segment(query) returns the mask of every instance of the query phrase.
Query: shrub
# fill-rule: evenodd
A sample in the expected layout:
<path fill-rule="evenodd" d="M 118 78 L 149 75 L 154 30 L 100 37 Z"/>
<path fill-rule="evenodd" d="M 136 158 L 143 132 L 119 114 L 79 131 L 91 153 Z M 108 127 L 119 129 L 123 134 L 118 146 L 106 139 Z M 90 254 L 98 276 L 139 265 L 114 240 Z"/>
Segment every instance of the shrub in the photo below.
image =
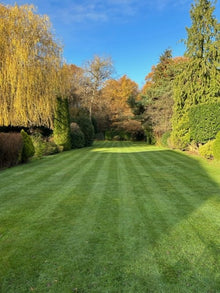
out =
<path fill-rule="evenodd" d="M 60 146 L 65 150 L 67 150 L 71 149 L 70 127 L 70 123 L 69 108 L 68 101 L 69 100 L 58 97 L 57 100 L 57 104 L 54 121 L 54 133 L 53 131 L 55 145 L 56 144 Z"/>
<path fill-rule="evenodd" d="M 185 150 L 190 143 L 189 123 L 189 117 L 187 113 L 184 114 L 184 115 L 177 120 L 176 119 L 174 124 L 174 118 L 173 121 L 173 129 L 171 133 L 170 140 L 169 138 L 170 143 L 173 148 L 177 148 L 183 150 Z"/>
<path fill-rule="evenodd" d="M 39 133 L 35 133 L 35 134 L 31 136 L 32 141 L 35 149 L 35 154 L 33 155 L 37 158 L 42 158 L 42 157 L 45 153 L 46 145 L 45 141 L 43 139 L 42 135 Z"/>
<path fill-rule="evenodd" d="M 85 138 L 83 133 L 77 123 L 71 123 L 70 127 L 71 131 L 70 136 L 71 134 L 71 146 L 73 149 L 76 148 L 81 148 L 85 146 Z"/>
<path fill-rule="evenodd" d="M 199 154 L 203 157 L 207 159 L 213 159 L 214 155 L 213 149 L 214 141 L 214 140 L 210 141 L 209 141 L 205 144 L 200 146 L 199 149 Z"/>
<path fill-rule="evenodd" d="M 171 135 L 171 131 L 168 131 L 164 133 L 161 138 L 161 142 L 162 146 L 167 147 L 169 147 L 169 139 Z"/>
<path fill-rule="evenodd" d="M 218 160 L 220 160 L 220 131 L 219 131 L 213 144 L 213 150 L 214 158 Z"/>
<path fill-rule="evenodd" d="M 120 135 L 117 135 L 113 137 L 113 140 L 116 141 L 121 141 L 121 139 Z"/>
<path fill-rule="evenodd" d="M 63 148 L 59 146 L 56 145 L 53 139 L 54 138 L 50 138 L 48 142 L 47 140 L 45 143 L 44 155 L 50 155 L 58 153 L 63 151 Z"/>
<path fill-rule="evenodd" d="M 113 130 L 107 130 L 105 133 L 105 139 L 108 140 L 112 140 L 113 138 L 116 134 L 117 133 Z"/>
<path fill-rule="evenodd" d="M 21 156 L 21 162 L 27 162 L 29 158 L 33 156 L 35 151 L 33 143 L 29 135 L 22 129 L 20 133 L 21 133 L 22 138 L 23 142 L 23 146 Z"/>
<path fill-rule="evenodd" d="M 210 104 L 202 104 L 192 107 L 189 112 L 189 113 L 190 135 L 192 140 L 196 141 L 198 143 L 204 143 L 215 138 L 217 133 L 220 129 L 220 103 L 212 103 Z"/>
<path fill-rule="evenodd" d="M 51 137 L 49 140 L 47 140 L 39 133 L 38 133 L 31 136 L 33 143 L 33 144 L 35 148 L 35 157 L 38 158 L 42 158 L 42 156 L 50 155 L 58 153 L 60 150 L 58 146 L 55 143 Z"/>
<path fill-rule="evenodd" d="M 100 132 L 95 134 L 95 139 L 101 141 L 105 140 L 105 137 L 103 133 L 104 132 Z"/>
<path fill-rule="evenodd" d="M 76 121 L 84 135 L 85 141 L 85 146 L 91 146 L 93 144 L 94 138 L 94 129 L 93 125 L 91 121 L 88 117 L 84 116 L 79 116 Z"/>
<path fill-rule="evenodd" d="M 22 137 L 20 133 L 0 133 L 0 168 L 3 168 L 10 167 L 17 164 L 21 161 L 21 156 L 23 145 Z"/>
<path fill-rule="evenodd" d="M 187 150 L 193 153 L 198 154 L 199 154 L 199 148 L 198 144 L 194 141 L 191 141 L 187 148 Z"/>

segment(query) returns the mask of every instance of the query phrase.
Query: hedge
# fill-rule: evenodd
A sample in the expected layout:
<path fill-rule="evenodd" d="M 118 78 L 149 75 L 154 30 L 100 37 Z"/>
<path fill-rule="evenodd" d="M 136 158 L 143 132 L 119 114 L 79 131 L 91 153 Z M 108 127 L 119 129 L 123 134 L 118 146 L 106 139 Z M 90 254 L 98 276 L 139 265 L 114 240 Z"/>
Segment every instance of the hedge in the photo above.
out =
<path fill-rule="evenodd" d="M 205 143 L 210 140 L 215 139 L 216 135 L 220 129 L 220 102 L 215 102 L 217 103 L 206 104 L 202 104 L 192 107 L 189 112 L 189 113 L 190 135 L 191 139 L 197 143 Z"/>
<path fill-rule="evenodd" d="M 0 168 L 7 168 L 16 165 L 21 162 L 21 155 L 23 146 L 23 142 L 22 137 L 20 133 L 0 133 Z"/>
<path fill-rule="evenodd" d="M 220 161 L 220 131 L 219 131 L 214 142 L 213 147 L 213 151 L 214 157 L 215 159 Z"/>

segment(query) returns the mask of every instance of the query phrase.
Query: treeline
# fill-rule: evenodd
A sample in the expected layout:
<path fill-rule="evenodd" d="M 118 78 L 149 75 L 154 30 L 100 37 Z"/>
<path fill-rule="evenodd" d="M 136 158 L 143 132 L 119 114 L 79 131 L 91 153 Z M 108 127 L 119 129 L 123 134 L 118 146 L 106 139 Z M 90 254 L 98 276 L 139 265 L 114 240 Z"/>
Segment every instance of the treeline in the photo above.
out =
<path fill-rule="evenodd" d="M 31 136 L 31 140 L 35 150 L 35 157 L 41 157 L 46 154 L 52 154 L 60 151 L 92 145 L 94 138 L 101 139 L 130 139 L 143 138 L 143 130 L 139 121 L 133 120 L 134 116 L 127 102 L 128 96 L 138 96 L 138 85 L 125 75 L 117 80 L 111 78 L 114 70 L 111 58 L 95 56 L 81 67 L 65 64 L 62 57 L 62 47 L 52 32 L 52 27 L 47 16 L 36 15 L 34 6 L 25 5 L 6 6 L 0 5 L 0 129 L 2 136 L 0 150 L 0 156 L 1 166 L 9 166 L 22 161 L 21 154 L 24 144 L 19 133 L 23 128 Z M 17 142 L 17 147 L 12 147 Z"/>
<path fill-rule="evenodd" d="M 152 68 L 152 72 L 146 77 L 146 83 L 142 91 L 142 104 L 146 106 L 143 117 L 145 126 L 152 135 L 151 141 L 155 141 L 174 148 L 197 151 L 203 156 L 207 158 L 220 158 L 219 134 L 220 128 L 220 41 L 219 37 L 220 29 L 220 25 L 214 15 L 215 6 L 209 0 L 197 0 L 192 7 L 190 13 L 192 24 L 187 30 L 188 37 L 185 41 L 186 49 L 185 56 L 180 58 L 172 58 L 172 50 L 166 50 L 160 58 L 158 65 Z"/>
<path fill-rule="evenodd" d="M 146 83 L 140 92 L 137 84 L 125 75 L 117 79 L 113 79 L 114 69 L 111 58 L 95 56 L 81 67 L 65 64 L 62 57 L 62 46 L 53 34 L 48 17 L 36 14 L 33 6 L 8 6 L 0 5 L 0 127 L 3 132 L 20 132 L 22 128 L 31 135 L 36 157 L 41 157 L 46 154 L 52 154 L 60 151 L 92 145 L 94 139 L 125 140 L 144 140 L 151 144 L 155 143 L 174 148 L 199 150 L 202 155 L 208 158 L 219 158 L 220 154 L 219 147 L 220 115 L 220 43 L 219 36 L 220 26 L 213 14 L 215 7 L 209 0 L 197 0 L 190 10 L 192 22 L 191 28 L 187 28 L 186 51 L 185 56 L 173 58 L 171 49 L 166 50 L 160 57 L 159 62 L 146 77 Z M 3 153 L 1 149 L 8 149 L 3 146 L 2 138 L 0 147 L 0 161 Z"/>

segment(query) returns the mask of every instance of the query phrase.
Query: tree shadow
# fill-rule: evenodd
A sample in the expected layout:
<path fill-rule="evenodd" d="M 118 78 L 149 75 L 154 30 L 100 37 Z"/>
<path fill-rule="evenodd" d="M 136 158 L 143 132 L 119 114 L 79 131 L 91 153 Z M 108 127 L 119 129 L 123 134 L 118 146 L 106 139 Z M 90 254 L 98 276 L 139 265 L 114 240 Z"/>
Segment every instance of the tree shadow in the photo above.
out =
<path fill-rule="evenodd" d="M 178 152 L 157 148 L 140 143 L 127 143 L 121 142 L 105 143 L 96 144 L 81 156 L 72 159 L 71 163 L 62 176 L 70 176 L 66 185 L 61 190 L 67 189 L 68 193 L 64 196 L 58 192 L 56 194 L 59 204 L 50 205 L 51 210 L 40 213 L 40 218 L 35 218 L 33 223 L 25 223 L 24 229 L 16 240 L 16 250 L 21 252 L 21 258 L 24 264 L 31 263 L 18 272 L 13 267 L 11 275 L 16 271 L 20 283 L 31 277 L 37 288 L 39 271 L 47 279 L 58 280 L 56 292 L 63 292 L 64 284 L 68 284 L 69 288 L 76 288 L 80 292 L 216 292 L 219 287 L 218 275 L 220 263 L 219 256 L 219 234 L 218 217 L 220 186 L 198 160 Z M 53 204 L 54 195 L 49 184 L 57 189 L 53 177 L 49 177 L 45 183 L 47 187 L 48 197 Z M 33 275 L 28 275 L 34 262 L 37 268 Z M 14 259 L 12 254 L 11 263 L 17 262 L 17 254 Z M 50 159 L 52 169 L 53 160 L 58 160 L 59 156 Z M 66 153 L 62 155 L 63 159 L 71 157 Z M 27 253 L 22 255 L 25 246 Z M 15 283 L 14 288 L 18 288 Z"/>
<path fill-rule="evenodd" d="M 113 212 L 110 208 L 113 202 L 112 193 L 104 195 L 97 216 L 97 223 L 106 216 L 106 223 L 103 228 L 95 231 L 97 243 L 100 238 L 108 243 L 115 238 L 115 255 L 103 244 L 103 254 L 109 253 L 116 264 L 120 258 L 121 270 L 115 265 L 113 271 L 117 271 L 114 282 L 118 282 L 116 276 L 121 276 L 121 283 L 133 290 L 147 290 L 147 292 L 157 292 L 163 288 L 166 292 L 187 288 L 188 292 L 194 291 L 205 292 L 216 292 L 219 287 L 217 276 L 220 265 L 219 252 L 219 226 L 218 226 L 220 187 L 200 162 L 200 160 L 175 151 L 149 147 L 139 144 L 139 151 L 125 149 L 128 145 L 118 147 L 116 142 L 109 148 L 99 146 L 95 151 L 102 154 L 102 161 L 108 152 L 112 154 L 112 162 L 111 169 L 117 176 L 117 183 L 111 181 L 116 191 L 114 196 L 118 201 Z M 97 248 L 93 245 L 92 250 L 96 253 Z"/>

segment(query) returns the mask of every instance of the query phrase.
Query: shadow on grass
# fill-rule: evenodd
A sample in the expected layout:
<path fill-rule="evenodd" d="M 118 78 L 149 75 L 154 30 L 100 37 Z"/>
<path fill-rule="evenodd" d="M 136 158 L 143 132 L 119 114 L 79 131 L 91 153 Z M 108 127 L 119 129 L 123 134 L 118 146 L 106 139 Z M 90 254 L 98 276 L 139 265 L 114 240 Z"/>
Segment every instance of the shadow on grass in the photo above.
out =
<path fill-rule="evenodd" d="M 122 169 L 117 187 L 119 203 L 112 212 L 110 208 L 112 204 L 112 194 L 104 196 L 97 218 L 97 223 L 106 217 L 107 221 L 102 230 L 97 231 L 98 239 L 103 239 L 109 222 L 112 227 L 121 227 L 121 231 L 114 228 L 106 238 L 106 244 L 116 239 L 118 249 L 113 257 L 117 265 L 120 259 L 120 268 L 116 265 L 113 270 L 117 272 L 115 276 L 115 283 L 119 277 L 123 285 L 134 290 L 148 290 L 152 292 L 176 290 L 180 288 L 181 292 L 191 292 L 196 290 L 200 292 L 218 292 L 219 287 L 218 274 L 220 263 L 219 255 L 220 251 L 218 218 L 220 210 L 220 186 L 207 172 L 197 159 L 178 152 L 151 147 L 147 147 L 142 144 L 133 144 L 134 148 L 125 149 L 126 145 L 121 148 L 116 143 L 109 148 L 97 147 L 93 151 L 101 153 L 104 161 L 106 153 L 111 153 L 112 159 L 116 162 L 113 170 L 117 173 L 117 169 Z M 103 247 L 103 254 L 108 252 L 108 248 Z M 126 184 L 125 188 L 120 188 L 120 179 L 121 185 Z M 97 249 L 93 246 L 94 254 Z M 96 254 L 101 255 L 100 251 Z"/>
<path fill-rule="evenodd" d="M 144 144 L 118 143 L 100 143 L 88 150 L 86 157 L 72 161 L 63 174 L 61 161 L 59 167 L 62 177 L 60 181 L 66 194 L 59 193 L 50 194 L 50 186 L 46 186 L 49 200 L 41 202 L 47 204 L 42 213 L 37 214 L 30 226 L 24 221 L 22 228 L 13 231 L 19 235 L 12 244 L 6 241 L 5 246 L 9 245 L 6 275 L 3 278 L 5 283 L 3 289 L 9 288 L 8 292 L 15 292 L 19 290 L 26 279 L 29 285 L 40 292 L 75 292 L 77 287 L 77 292 L 218 292 L 219 284 L 218 276 L 219 268 L 219 231 L 218 220 L 220 187 L 202 166 L 198 160 L 180 153 L 148 146 Z M 50 160 L 52 174 L 53 160 L 57 163 L 59 155 Z M 49 179 L 55 193 L 57 183 Z M 68 159 L 72 152 L 68 153 L 61 158 Z M 39 166 L 43 168 L 47 163 L 42 161 Z M 53 196 L 57 198 L 58 204 L 53 203 Z M 27 287 L 19 292 L 27 292 Z M 40 190 L 42 199 L 45 194 Z M 29 163 L 30 173 L 32 167 Z M 57 181 L 61 177 L 55 177 Z M 14 250 L 10 250 L 10 244 Z"/>

